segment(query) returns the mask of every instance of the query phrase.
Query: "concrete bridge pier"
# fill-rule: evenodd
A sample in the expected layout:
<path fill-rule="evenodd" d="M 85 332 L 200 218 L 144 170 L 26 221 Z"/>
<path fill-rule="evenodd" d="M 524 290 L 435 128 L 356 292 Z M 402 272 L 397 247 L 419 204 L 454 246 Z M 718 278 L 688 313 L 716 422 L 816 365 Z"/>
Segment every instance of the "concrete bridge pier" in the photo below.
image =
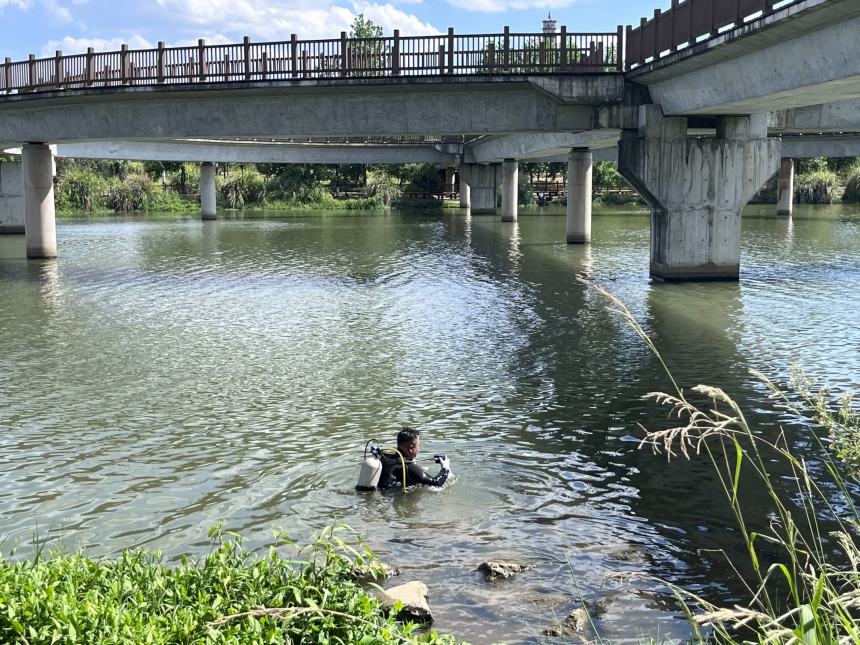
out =
<path fill-rule="evenodd" d="M 573 148 L 569 154 L 568 159 L 566 238 L 569 244 L 586 244 L 591 242 L 592 196 L 592 179 L 593 155 L 591 150 L 582 148 Z"/>
<path fill-rule="evenodd" d="M 516 159 L 505 159 L 502 165 L 502 210 L 501 221 L 506 222 L 513 222 L 517 221 L 518 211 L 518 163 Z"/>
<path fill-rule="evenodd" d="M 471 189 L 468 183 L 464 179 L 461 171 L 459 179 L 459 205 L 461 209 L 471 209 Z"/>
<path fill-rule="evenodd" d="M 25 228 L 22 162 L 1 162 L 0 167 L 0 235 L 9 234 L 24 234 Z"/>
<path fill-rule="evenodd" d="M 470 198 L 472 214 L 496 214 L 496 194 L 499 181 L 499 164 L 463 164 L 461 168 L 461 178 L 464 177 L 471 190 Z"/>
<path fill-rule="evenodd" d="M 213 163 L 209 162 L 205 162 L 201 164 L 199 185 L 200 189 L 202 217 L 203 220 L 213 220 L 217 219 L 217 206 L 215 168 Z"/>
<path fill-rule="evenodd" d="M 778 178 L 777 197 L 777 215 L 784 216 L 791 216 L 793 211 L 794 191 L 794 160 L 790 158 L 783 158 L 780 165 Z"/>
<path fill-rule="evenodd" d="M 455 169 L 452 167 L 445 167 L 445 188 L 444 190 L 447 196 L 452 195 L 455 191 Z"/>
<path fill-rule="evenodd" d="M 650 274 L 657 280 L 739 280 L 741 211 L 762 185 L 776 172 L 781 157 L 781 141 L 767 138 L 767 120 L 765 114 L 718 118 L 716 138 L 690 138 L 687 134 L 687 119 L 683 117 L 664 117 L 659 105 L 646 105 L 639 108 L 638 129 L 624 129 L 619 149 L 619 170 L 652 207 Z"/>
<path fill-rule="evenodd" d="M 22 150 L 24 202 L 26 255 L 28 259 L 48 259 L 57 257 L 55 210 L 53 180 L 54 168 L 52 151 L 49 145 L 42 143 L 26 143 Z"/>

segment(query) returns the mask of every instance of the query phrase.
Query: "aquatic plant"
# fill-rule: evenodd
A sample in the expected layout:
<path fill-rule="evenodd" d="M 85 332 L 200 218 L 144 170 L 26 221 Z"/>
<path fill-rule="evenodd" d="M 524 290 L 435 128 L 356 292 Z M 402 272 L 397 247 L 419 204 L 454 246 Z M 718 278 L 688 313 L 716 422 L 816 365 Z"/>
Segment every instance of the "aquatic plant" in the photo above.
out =
<path fill-rule="evenodd" d="M 70 555 L 59 554 L 16 562 L 0 556 L 0 642 L 39 645 L 58 643 L 202 643 L 254 644 L 291 642 L 387 644 L 400 643 L 454 643 L 453 638 L 440 636 L 435 632 L 417 636 L 413 624 L 399 625 L 390 617 L 382 615 L 379 602 L 355 582 L 356 570 L 379 576 L 383 568 L 365 545 L 343 537 L 348 526 L 327 527 L 307 546 L 288 558 L 281 551 L 294 543 L 279 532 L 263 557 L 246 551 L 239 536 L 217 526 L 210 531 L 214 547 L 201 559 L 185 557 L 175 566 L 167 565 L 160 554 L 128 549 L 115 559 L 93 560 L 82 554 Z"/>
<path fill-rule="evenodd" d="M 835 192 L 839 184 L 838 174 L 829 170 L 825 169 L 797 175 L 795 186 L 795 194 L 794 198 L 796 203 L 819 204 L 832 204 L 835 200 Z"/>
<path fill-rule="evenodd" d="M 144 174 L 133 174 L 120 181 L 116 180 L 108 186 L 106 205 L 116 212 L 126 213 L 145 210 L 149 204 L 156 187 L 151 178 Z"/>
<path fill-rule="evenodd" d="M 860 203 L 860 172 L 859 172 L 851 177 L 848 182 L 842 197 L 842 201 L 848 203 Z"/>
<path fill-rule="evenodd" d="M 750 373 L 769 389 L 776 406 L 805 421 L 805 438 L 815 450 L 814 462 L 797 455 L 783 431 L 771 438 L 753 427 L 737 402 L 719 387 L 699 385 L 687 391 L 681 389 L 651 339 L 620 300 L 600 287 L 593 287 L 636 332 L 660 361 L 675 391 L 650 393 L 647 397 L 670 410 L 670 418 L 679 420 L 669 428 L 647 431 L 641 444 L 669 457 L 703 458 L 710 462 L 738 529 L 750 563 L 730 563 L 748 591 L 746 600 L 731 607 L 721 607 L 696 594 L 668 582 L 690 620 L 697 640 L 706 640 L 703 628 L 711 629 L 717 642 L 802 643 L 860 643 L 860 626 L 856 619 L 860 601 L 860 549 L 857 542 L 860 517 L 845 475 L 857 474 L 860 463 L 860 416 L 848 397 L 835 397 L 828 389 L 819 387 L 795 367 L 788 391 L 757 371 Z M 742 478 L 745 487 L 756 486 L 765 491 L 770 507 L 769 517 L 751 516 L 743 508 L 743 496 L 739 492 Z M 797 488 L 789 501 L 775 483 L 777 466 L 787 466 Z M 761 552 L 766 547 L 770 564 L 766 564 Z M 834 451 L 845 463 L 835 460 Z"/>
<path fill-rule="evenodd" d="M 57 208 L 61 210 L 79 210 L 89 212 L 104 207 L 107 182 L 92 169 L 72 166 L 64 171 L 57 180 L 55 195 Z"/>

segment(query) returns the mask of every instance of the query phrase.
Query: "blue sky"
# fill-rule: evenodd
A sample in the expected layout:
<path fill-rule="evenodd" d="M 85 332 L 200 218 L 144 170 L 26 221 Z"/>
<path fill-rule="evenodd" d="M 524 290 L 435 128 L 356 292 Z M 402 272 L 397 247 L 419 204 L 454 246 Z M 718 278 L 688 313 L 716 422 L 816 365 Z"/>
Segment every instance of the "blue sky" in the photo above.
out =
<path fill-rule="evenodd" d="M 84 52 L 89 45 L 101 50 L 116 50 L 124 41 L 134 48 L 153 47 L 160 39 L 170 45 L 190 44 L 203 37 L 210 43 L 237 42 L 246 34 L 254 40 L 287 40 L 293 31 L 301 38 L 334 38 L 347 29 L 356 14 L 361 13 L 384 27 L 387 36 L 396 27 L 404 36 L 444 32 L 449 26 L 462 33 L 496 33 L 509 24 L 513 31 L 538 31 L 548 11 L 571 31 L 614 31 L 618 24 L 637 23 L 641 16 L 651 16 L 655 8 L 667 8 L 669 0 L 260 0 L 37 0 L 0 0 L 0 56 L 20 60 L 32 52 L 38 56 L 52 55 L 57 48 L 68 54 Z"/>

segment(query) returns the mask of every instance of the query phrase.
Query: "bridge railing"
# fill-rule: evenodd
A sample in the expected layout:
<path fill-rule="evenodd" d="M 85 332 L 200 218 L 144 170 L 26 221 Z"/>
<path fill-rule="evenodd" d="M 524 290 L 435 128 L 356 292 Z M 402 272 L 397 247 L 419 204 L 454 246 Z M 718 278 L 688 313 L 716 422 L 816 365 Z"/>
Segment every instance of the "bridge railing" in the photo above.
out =
<path fill-rule="evenodd" d="M 401 37 L 397 30 L 392 37 L 355 39 L 342 32 L 340 39 L 300 40 L 294 35 L 287 41 L 255 43 L 246 37 L 241 44 L 208 45 L 201 39 L 196 46 L 166 47 L 163 42 L 153 49 L 131 50 L 124 44 L 119 52 L 95 52 L 91 47 L 86 53 L 67 56 L 58 51 L 53 57 L 12 62 L 8 57 L 0 67 L 0 91 L 7 94 L 46 91 L 67 88 L 295 79 L 327 79 L 462 75 L 602 73 L 623 71 L 623 31 L 620 26 L 615 33 L 568 33 L 564 26 L 559 33 L 512 33 L 507 26 L 502 33 L 473 35 L 455 34 L 453 29 L 436 36 Z"/>
<path fill-rule="evenodd" d="M 673 53 L 685 45 L 689 46 L 716 36 L 729 26 L 740 26 L 748 19 L 764 17 L 803 0 L 672 0 L 672 8 L 666 11 L 656 10 L 652 19 L 642 18 L 638 27 L 627 26 L 626 37 L 626 68 L 631 69 L 669 53 Z"/>

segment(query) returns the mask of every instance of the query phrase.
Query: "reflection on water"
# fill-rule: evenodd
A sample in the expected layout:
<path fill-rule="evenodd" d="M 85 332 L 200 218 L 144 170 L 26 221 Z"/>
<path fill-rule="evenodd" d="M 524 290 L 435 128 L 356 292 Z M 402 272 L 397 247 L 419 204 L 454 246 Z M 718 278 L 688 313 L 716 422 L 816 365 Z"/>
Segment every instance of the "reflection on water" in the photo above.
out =
<path fill-rule="evenodd" d="M 636 337 L 574 278 L 581 273 L 619 295 L 644 324 L 684 385 L 718 382 L 754 411 L 768 407 L 746 370 L 754 366 L 782 379 L 793 359 L 837 386 L 856 387 L 860 379 L 860 318 L 855 286 L 860 275 L 860 215 L 851 209 L 799 209 L 794 218 L 750 217 L 744 223 L 741 283 L 654 285 L 648 281 L 648 215 L 603 210 L 594 220 L 594 245 L 567 246 L 563 216 L 524 216 L 514 225 L 460 214 L 302 217 L 208 222 L 127 220 L 60 224 L 60 261 L 28 264 L 20 236 L 0 239 L 0 529 L 3 538 L 28 542 L 34 533 L 102 555 L 136 544 L 161 549 L 170 556 L 205 547 L 208 527 L 222 518 L 258 546 L 279 526 L 299 538 L 335 519 L 351 524 L 408 578 L 427 581 L 439 628 L 478 643 L 535 639 L 544 625 L 568 613 L 579 596 L 607 601 L 600 629 L 607 638 L 648 632 L 683 637 L 687 631 L 663 590 L 649 584 L 615 582 L 618 572 L 644 571 L 713 593 L 733 594 L 713 582 L 726 576 L 721 562 L 696 550 L 722 547 L 734 540 L 709 471 L 700 464 L 667 464 L 637 447 L 638 423 L 655 426 L 663 415 L 641 395 L 669 386 L 659 364 Z M 425 453 L 448 452 L 457 477 L 444 489 L 385 495 L 353 492 L 363 444 L 371 436 L 386 442 L 406 423 L 422 428 Z M 526 560 L 535 566 L 513 583 L 488 586 L 473 569 L 485 558 Z M 756 421 L 773 426 L 778 418 L 759 411 Z"/>

